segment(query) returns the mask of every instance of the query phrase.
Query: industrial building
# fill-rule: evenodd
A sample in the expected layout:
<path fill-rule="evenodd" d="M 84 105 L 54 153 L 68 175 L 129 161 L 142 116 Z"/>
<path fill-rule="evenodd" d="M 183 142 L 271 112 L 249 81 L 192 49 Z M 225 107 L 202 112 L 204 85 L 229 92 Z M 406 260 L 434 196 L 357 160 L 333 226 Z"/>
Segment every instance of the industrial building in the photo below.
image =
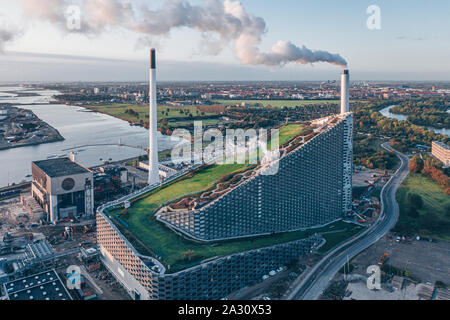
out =
<path fill-rule="evenodd" d="M 154 258 L 140 254 L 120 232 L 111 220 L 105 214 L 97 212 L 97 238 L 103 263 L 135 300 L 218 300 L 246 286 L 258 283 L 268 273 L 290 263 L 301 256 L 318 248 L 325 242 L 319 234 L 307 238 L 239 253 L 223 257 L 214 258 L 183 270 L 172 273 Z"/>
<path fill-rule="evenodd" d="M 121 192 L 123 188 L 128 182 L 128 172 L 126 168 L 112 165 L 102 166 L 93 170 L 94 182 L 94 197 L 95 203 L 102 201 Z"/>
<path fill-rule="evenodd" d="M 158 165 L 159 171 L 159 176 L 160 180 L 167 179 L 174 175 L 178 173 L 179 172 L 175 169 L 165 165 L 161 164 Z M 140 169 L 151 172 L 150 171 L 149 161 L 148 163 L 148 161 L 140 161 L 138 165 Z"/>
<path fill-rule="evenodd" d="M 439 141 L 436 141 L 432 142 L 432 154 L 433 156 L 444 164 L 444 167 L 450 167 L 450 147 L 447 145 Z"/>
<path fill-rule="evenodd" d="M 63 284 L 55 270 L 50 270 L 22 278 L 3 284 L 3 288 L 6 295 L 6 300 L 72 300 L 71 296 Z"/>
<path fill-rule="evenodd" d="M 344 69 L 342 75 L 341 114 L 313 121 L 313 133 L 290 145 L 280 158 L 257 166 L 249 177 L 197 209 L 164 210 L 160 208 L 156 215 L 157 219 L 179 235 L 205 243 L 212 241 L 220 245 L 220 241 L 296 231 L 325 225 L 340 219 L 351 210 L 352 196 L 352 174 L 353 116 L 349 109 L 349 71 Z M 151 257 L 138 252 L 133 245 L 122 233 L 109 214 L 108 209 L 118 207 L 120 200 L 97 208 L 97 240 L 103 263 L 124 287 L 134 299 L 176 299 L 220 299 L 243 287 L 255 284 L 265 275 L 320 247 L 326 241 L 319 235 L 315 234 L 311 236 L 223 256 L 218 256 L 178 268 L 164 265 L 157 257 Z M 156 74 L 155 51 L 152 49 L 150 63 L 150 142 L 148 166 L 150 187 L 159 183 L 158 163 L 156 141 Z M 262 174 L 276 161 L 279 169 L 275 175 Z M 124 200 L 125 208 L 131 203 L 129 197 Z"/>
<path fill-rule="evenodd" d="M 280 159 L 278 173 L 274 175 L 264 175 L 265 166 L 258 168 L 252 177 L 218 198 L 195 210 L 167 210 L 167 207 L 161 209 L 157 214 L 158 219 L 174 229 L 200 241 L 215 241 L 243 237 L 286 232 L 321 226 L 341 218 L 351 209 L 351 186 L 352 146 L 351 139 L 353 127 L 352 114 L 347 114 L 326 118 L 316 131 L 317 135 Z"/>
<path fill-rule="evenodd" d="M 33 198 L 37 201 L 44 210 L 47 215 L 47 220 L 54 223 L 61 219 L 74 218 L 82 216 L 93 216 L 94 202 L 94 184 L 92 171 L 75 162 L 73 158 L 59 158 L 32 162 L 32 181 L 31 190 Z"/>

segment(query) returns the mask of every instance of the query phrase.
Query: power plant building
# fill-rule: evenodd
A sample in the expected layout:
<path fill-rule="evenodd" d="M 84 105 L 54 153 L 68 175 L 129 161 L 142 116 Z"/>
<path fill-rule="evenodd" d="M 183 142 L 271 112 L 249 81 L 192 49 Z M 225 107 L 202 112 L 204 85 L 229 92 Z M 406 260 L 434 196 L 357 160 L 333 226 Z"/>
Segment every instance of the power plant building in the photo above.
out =
<path fill-rule="evenodd" d="M 280 158 L 267 164 L 259 164 L 252 169 L 252 174 L 207 203 L 193 209 L 172 210 L 167 203 L 155 213 L 157 220 L 185 238 L 207 245 L 212 241 L 220 245 L 219 241 L 278 234 L 324 226 L 342 218 L 352 208 L 353 116 L 349 111 L 349 73 L 346 69 L 343 74 L 341 114 L 312 121 L 310 128 L 312 132 L 294 144 L 288 144 Z M 177 300 L 220 299 L 243 287 L 257 283 L 266 274 L 290 263 L 300 256 L 320 247 L 324 242 L 323 238 L 316 234 L 305 238 L 228 255 L 210 258 L 179 269 L 164 265 L 156 255 L 151 257 L 138 251 L 119 229 L 125 226 L 119 223 L 120 217 L 115 218 L 108 213 L 111 208 L 118 209 L 119 201 L 97 208 L 97 240 L 103 263 L 123 285 L 134 299 L 173 299 Z M 151 161 L 155 157 L 150 154 L 150 169 L 149 186 L 157 183 L 151 171 L 158 172 L 158 164 Z M 279 169 L 272 175 L 263 174 L 275 162 Z M 154 51 L 152 51 L 151 67 L 154 71 Z M 155 90 L 156 85 L 151 81 L 151 88 Z M 154 143 L 150 130 L 150 144 Z M 129 197 L 125 203 L 131 204 Z M 156 148 L 150 147 L 150 153 Z"/>
<path fill-rule="evenodd" d="M 32 162 L 32 182 L 31 189 L 33 198 L 39 203 L 46 213 L 49 222 L 56 222 L 61 219 L 73 218 L 78 217 L 83 215 L 92 216 L 94 207 L 93 176 L 92 171 L 77 163 L 69 158 L 52 159 Z"/>
<path fill-rule="evenodd" d="M 211 241 L 292 231 L 324 225 L 339 219 L 351 209 L 352 142 L 353 120 L 352 114 L 347 113 L 325 119 L 314 137 L 280 159 L 278 172 L 274 175 L 262 175 L 263 169 L 251 178 L 214 201 L 195 211 L 183 210 L 161 211 L 156 215 L 160 221 L 196 240 Z"/>

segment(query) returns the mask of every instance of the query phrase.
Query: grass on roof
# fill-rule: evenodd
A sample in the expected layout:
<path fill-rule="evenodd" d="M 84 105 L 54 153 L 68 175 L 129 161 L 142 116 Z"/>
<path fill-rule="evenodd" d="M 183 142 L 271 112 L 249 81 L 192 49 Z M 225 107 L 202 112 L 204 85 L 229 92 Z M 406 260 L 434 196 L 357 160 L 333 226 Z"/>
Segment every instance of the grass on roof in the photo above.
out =
<path fill-rule="evenodd" d="M 116 224 L 124 235 L 141 254 L 156 256 L 164 265 L 170 266 L 169 272 L 176 272 L 195 265 L 204 260 L 210 258 L 229 255 L 254 249 L 266 247 L 306 238 L 316 233 L 322 233 L 327 242 L 320 251 L 323 252 L 327 251 L 342 241 L 350 237 L 355 235 L 362 230 L 362 227 L 340 221 L 318 229 L 312 229 L 251 238 L 213 243 L 203 244 L 190 241 L 172 231 L 156 220 L 151 212 L 153 204 L 138 203 L 134 208 L 132 214 L 128 214 L 128 217 L 121 216 L 121 219 L 125 221 L 127 227 L 116 221 Z M 117 215 L 121 211 L 115 211 L 112 215 Z M 185 255 L 191 253 L 190 259 Z"/>
<path fill-rule="evenodd" d="M 333 231 L 338 232 L 325 235 L 329 239 L 327 246 L 334 246 L 336 241 L 358 232 L 361 228 L 341 222 L 319 229 L 286 233 L 268 236 L 209 244 L 201 244 L 190 241 L 178 235 L 156 220 L 154 214 L 159 207 L 191 194 L 195 194 L 213 187 L 220 178 L 231 173 L 236 173 L 246 169 L 247 164 L 234 164 L 230 165 L 214 165 L 193 174 L 188 175 L 179 180 L 164 186 L 133 202 L 131 207 L 124 213 L 121 208 L 108 213 L 112 216 L 121 218 L 115 221 L 120 230 L 141 254 L 153 255 L 166 265 L 171 265 L 171 271 L 176 271 L 197 263 L 203 260 L 217 256 L 222 256 L 254 249 L 292 241 L 305 238 L 317 232 Z M 280 128 L 280 145 L 296 136 L 305 128 L 301 125 L 288 125 Z M 119 221 L 124 221 L 126 225 Z"/>

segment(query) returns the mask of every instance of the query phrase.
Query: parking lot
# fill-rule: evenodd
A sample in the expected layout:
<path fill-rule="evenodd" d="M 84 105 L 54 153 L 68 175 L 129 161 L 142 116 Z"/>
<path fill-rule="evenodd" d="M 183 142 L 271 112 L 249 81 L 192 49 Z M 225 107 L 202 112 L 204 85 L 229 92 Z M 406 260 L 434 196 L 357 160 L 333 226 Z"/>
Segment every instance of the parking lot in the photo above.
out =
<path fill-rule="evenodd" d="M 391 240 L 387 235 L 379 241 L 353 259 L 352 262 L 361 266 L 358 270 L 363 273 L 369 265 L 376 265 L 385 252 L 389 254 L 389 258 L 386 263 L 395 267 L 405 270 L 409 270 L 412 275 L 419 279 L 424 283 L 428 282 L 433 284 L 438 280 L 450 285 L 450 243 L 442 241 L 436 242 L 431 242 L 424 240 L 419 241 L 414 239 L 409 243 L 396 242 L 396 236 L 394 235 Z"/>

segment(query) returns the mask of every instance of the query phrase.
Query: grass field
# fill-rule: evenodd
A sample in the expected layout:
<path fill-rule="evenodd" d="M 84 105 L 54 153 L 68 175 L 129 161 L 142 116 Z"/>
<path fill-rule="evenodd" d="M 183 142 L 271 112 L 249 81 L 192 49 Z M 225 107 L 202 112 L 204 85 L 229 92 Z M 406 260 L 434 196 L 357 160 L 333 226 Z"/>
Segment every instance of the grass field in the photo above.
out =
<path fill-rule="evenodd" d="M 341 223 L 343 224 L 331 225 L 334 231 L 326 233 L 322 235 L 325 238 L 326 242 L 319 250 L 320 253 L 324 253 L 327 252 L 333 248 L 338 244 L 342 242 L 359 233 L 363 229 L 361 226 L 347 223 Z"/>
<path fill-rule="evenodd" d="M 138 122 L 141 120 L 148 123 L 149 105 L 121 104 L 112 104 L 110 105 L 102 105 L 90 106 L 89 109 L 103 113 L 132 122 Z M 189 110 L 193 117 L 208 116 L 212 116 L 215 114 L 209 113 L 205 113 L 203 116 L 200 111 L 197 113 L 198 110 L 196 106 L 177 107 L 165 106 L 158 106 L 158 120 L 165 118 L 168 120 L 175 120 L 175 122 L 168 123 L 172 126 L 181 125 L 185 125 L 194 121 L 187 116 L 186 113 L 179 112 Z M 131 109 L 138 113 L 139 117 L 125 113 L 127 109 Z M 216 120 L 203 120 L 209 124 L 218 122 Z"/>
<path fill-rule="evenodd" d="M 444 190 L 440 186 L 430 179 L 419 174 L 410 174 L 402 185 L 397 194 L 397 198 L 400 208 L 400 218 L 396 228 L 418 234 L 424 236 L 430 236 L 450 241 L 450 217 L 449 213 L 450 201 L 450 196 L 446 195 Z M 407 215 L 407 193 L 413 193 L 421 196 L 423 203 L 423 208 L 418 210 L 420 215 L 417 219 Z"/>
<path fill-rule="evenodd" d="M 241 104 L 245 102 L 251 105 L 254 104 L 259 103 L 266 107 L 269 105 L 273 107 L 281 108 L 285 106 L 291 108 L 298 106 L 313 105 L 332 103 L 337 104 L 340 102 L 337 100 L 216 100 L 215 103 L 223 104 L 228 105 L 234 105 Z"/>

